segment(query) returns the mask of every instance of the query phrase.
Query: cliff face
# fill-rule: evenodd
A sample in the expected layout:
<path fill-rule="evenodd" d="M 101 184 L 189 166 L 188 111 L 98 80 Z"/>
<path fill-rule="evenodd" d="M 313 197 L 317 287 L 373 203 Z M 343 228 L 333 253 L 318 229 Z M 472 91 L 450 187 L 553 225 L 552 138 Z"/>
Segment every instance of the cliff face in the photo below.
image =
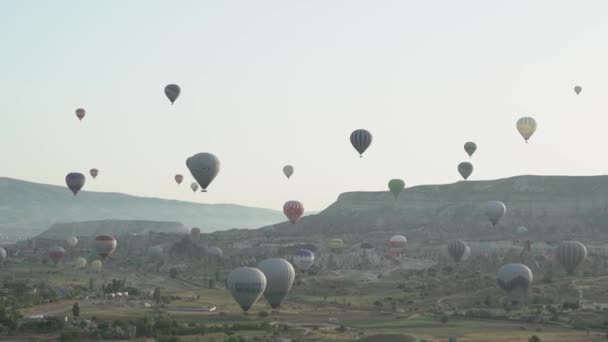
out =
<path fill-rule="evenodd" d="M 390 192 L 353 192 L 341 194 L 336 202 L 317 215 L 305 217 L 294 226 L 284 223 L 274 226 L 275 231 L 282 231 L 286 234 L 322 234 L 328 236 L 339 236 L 348 239 L 349 235 L 369 234 L 374 231 L 407 233 L 421 239 L 433 239 L 441 237 L 457 237 L 469 239 L 493 239 L 516 238 L 515 231 L 517 226 L 524 225 L 529 228 L 529 236 L 548 239 L 572 238 L 585 239 L 608 238 L 608 176 L 571 177 L 565 176 L 520 176 L 511 178 L 488 181 L 463 181 L 451 184 L 419 186 L 405 189 L 396 202 Z M 507 212 L 494 231 L 480 206 L 489 200 L 501 200 L 507 205 Z"/>

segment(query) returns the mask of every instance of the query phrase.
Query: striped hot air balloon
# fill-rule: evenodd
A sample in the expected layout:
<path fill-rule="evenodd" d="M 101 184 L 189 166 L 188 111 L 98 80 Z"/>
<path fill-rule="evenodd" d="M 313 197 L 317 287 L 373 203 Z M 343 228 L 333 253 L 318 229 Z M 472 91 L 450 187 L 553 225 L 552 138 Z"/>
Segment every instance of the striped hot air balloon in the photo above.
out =
<path fill-rule="evenodd" d="M 373 138 L 372 134 L 368 131 L 364 129 L 357 129 L 351 133 L 350 142 L 360 155 L 362 158 L 362 154 L 367 150 L 367 148 L 371 145 Z"/>
<path fill-rule="evenodd" d="M 114 237 L 105 235 L 100 235 L 95 238 L 93 245 L 94 249 L 100 257 L 104 260 L 113 253 L 117 246 L 117 241 Z"/>
<path fill-rule="evenodd" d="M 300 249 L 295 252 L 294 257 L 294 263 L 299 269 L 304 270 L 308 270 L 314 263 L 314 261 L 315 257 L 313 252 L 307 249 Z"/>
<path fill-rule="evenodd" d="M 339 253 L 340 252 L 344 249 L 344 244 L 343 240 L 338 238 L 335 238 L 330 240 L 329 245 L 330 250 L 333 252 Z"/>
<path fill-rule="evenodd" d="M 457 239 L 459 240 L 450 240 L 447 245 L 448 253 L 452 258 L 454 261 L 458 263 L 458 262 L 466 260 L 467 256 L 467 249 L 469 248 L 466 243 L 462 240 Z"/>
<path fill-rule="evenodd" d="M 304 212 L 304 208 L 301 202 L 293 200 L 289 201 L 287 201 L 284 205 L 283 209 L 284 213 L 292 224 L 294 224 L 300 219 Z"/>
<path fill-rule="evenodd" d="M 403 249 L 405 246 L 407 242 L 407 238 L 402 235 L 393 235 L 389 240 L 389 244 L 392 248 Z"/>
<path fill-rule="evenodd" d="M 555 256 L 559 264 L 562 265 L 569 275 L 573 275 L 577 267 L 586 259 L 587 253 L 587 249 L 585 245 L 577 241 L 564 241 L 557 247 L 556 251 Z"/>
<path fill-rule="evenodd" d="M 535 120 L 531 117 L 521 117 L 517 122 L 516 127 L 521 136 L 522 136 L 527 144 L 528 141 L 535 132 L 537 128 L 537 124 Z"/>
<path fill-rule="evenodd" d="M 56 266 L 64 257 L 65 255 L 65 250 L 63 247 L 59 246 L 53 246 L 49 249 L 48 254 L 49 258 L 53 261 Z"/>

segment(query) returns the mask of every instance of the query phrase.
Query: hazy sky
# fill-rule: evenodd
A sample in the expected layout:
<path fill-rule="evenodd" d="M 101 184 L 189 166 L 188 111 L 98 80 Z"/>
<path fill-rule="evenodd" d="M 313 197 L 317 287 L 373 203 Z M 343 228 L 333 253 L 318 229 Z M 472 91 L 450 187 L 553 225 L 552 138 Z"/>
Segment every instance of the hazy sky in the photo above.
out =
<path fill-rule="evenodd" d="M 100 168 L 100 177 L 88 180 L 84 190 L 109 191 L 210 203 L 231 203 L 280 209 L 286 200 L 299 199 L 309 210 L 320 210 L 334 201 L 341 192 L 360 190 L 385 190 L 389 178 L 403 178 L 408 186 L 458 181 L 457 163 L 469 159 L 462 147 L 467 139 L 477 142 L 472 179 L 490 179 L 523 174 L 605 175 L 608 165 L 605 149 L 608 144 L 608 1 L 384 1 L 380 0 L 254 1 L 121 1 L 0 1 L 0 117 L 1 175 L 64 186 L 65 173 Z M 196 152 L 214 152 L 222 162 L 221 171 L 206 195 L 189 191 L 190 176 L 184 160 Z M 348 141 L 351 130 L 364 127 L 374 134 L 374 142 L 361 160 Z M 536 117 L 540 127 L 527 146 L 515 130 L 515 121 L 524 114 Z M 162 90 L 168 82 L 182 86 L 181 98 L 171 107 Z M 281 167 L 288 162 L 297 168 L 290 182 L 283 176 Z M 87 117 L 80 123 L 73 113 L 78 106 L 88 109 Z M 179 187 L 172 177 L 179 172 L 188 177 Z M 579 83 L 584 90 L 576 97 L 573 87 Z"/>

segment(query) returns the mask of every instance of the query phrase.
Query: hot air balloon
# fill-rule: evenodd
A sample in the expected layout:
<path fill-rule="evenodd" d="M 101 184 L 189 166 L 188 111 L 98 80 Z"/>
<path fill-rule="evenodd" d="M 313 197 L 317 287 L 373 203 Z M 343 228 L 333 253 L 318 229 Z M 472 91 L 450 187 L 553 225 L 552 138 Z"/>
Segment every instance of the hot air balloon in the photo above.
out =
<path fill-rule="evenodd" d="M 497 225 L 501 218 L 505 215 L 506 211 L 506 207 L 504 203 L 500 201 L 489 201 L 484 204 L 484 212 L 494 227 Z"/>
<path fill-rule="evenodd" d="M 102 261 L 98 260 L 94 260 L 90 265 L 92 270 L 96 273 L 99 273 L 101 270 L 103 264 Z"/>
<path fill-rule="evenodd" d="M 5 249 L 0 247 L 0 263 L 4 263 L 2 262 L 6 261 L 7 255 L 7 253 Z"/>
<path fill-rule="evenodd" d="M 329 247 L 332 252 L 341 252 L 344 248 L 344 244 L 343 240 L 338 238 L 333 238 L 335 239 L 331 239 L 329 243 Z"/>
<path fill-rule="evenodd" d="M 401 192 L 402 192 L 405 186 L 405 182 L 403 180 L 399 179 L 391 179 L 388 183 L 388 187 L 391 193 L 392 193 L 396 200 Z"/>
<path fill-rule="evenodd" d="M 78 240 L 75 236 L 71 236 L 66 239 L 66 243 L 69 248 L 75 248 L 78 242 Z"/>
<path fill-rule="evenodd" d="M 233 270 L 228 276 L 226 282 L 226 286 L 235 300 L 241 307 L 246 312 L 252 307 L 263 294 L 266 288 L 267 280 L 263 272 L 256 268 L 248 267 L 240 267 Z"/>
<path fill-rule="evenodd" d="M 295 252 L 294 257 L 294 263 L 299 269 L 304 270 L 308 270 L 314 263 L 314 259 L 315 257 L 313 252 L 307 249 L 300 249 Z"/>
<path fill-rule="evenodd" d="M 87 264 L 87 260 L 86 259 L 82 257 L 77 257 L 75 261 L 75 267 L 79 269 L 85 268 Z"/>
<path fill-rule="evenodd" d="M 526 143 L 527 143 L 530 138 L 535 132 L 537 127 L 537 123 L 536 122 L 533 118 L 529 117 L 521 117 L 517 122 L 516 127 L 521 136 L 525 139 Z"/>
<path fill-rule="evenodd" d="M 57 246 L 53 246 L 49 249 L 48 254 L 49 258 L 53 261 L 56 266 L 63 258 L 65 254 L 65 250 L 63 247 Z"/>
<path fill-rule="evenodd" d="M 65 179 L 67 187 L 73 192 L 74 196 L 78 195 L 77 194 L 83 187 L 85 185 L 86 179 L 84 175 L 80 173 L 68 173 Z"/>
<path fill-rule="evenodd" d="M 586 258 L 587 254 L 587 250 L 586 246 L 581 243 L 577 241 L 564 241 L 557 247 L 555 255 L 558 262 L 566 270 L 569 275 L 573 275 L 575 270 Z"/>
<path fill-rule="evenodd" d="M 155 246 L 151 246 L 148 250 L 148 257 L 153 260 L 158 261 L 162 260 L 163 253 L 163 249 L 162 246 L 157 245 Z"/>
<path fill-rule="evenodd" d="M 78 108 L 75 112 L 75 113 L 77 117 L 80 121 L 84 118 L 86 114 L 86 110 L 82 108 Z"/>
<path fill-rule="evenodd" d="M 190 234 L 191 238 L 195 241 L 198 241 L 200 238 L 200 229 L 197 227 L 193 227 L 190 232 Z"/>
<path fill-rule="evenodd" d="M 362 244 L 361 242 L 360 248 L 363 249 L 372 249 L 376 248 L 372 244 L 367 242 L 363 242 Z"/>
<path fill-rule="evenodd" d="M 93 178 L 94 179 L 96 178 L 99 173 L 99 170 L 95 168 L 91 168 L 93 169 L 90 169 L 90 174 Z"/>
<path fill-rule="evenodd" d="M 113 253 L 117 246 L 117 241 L 114 237 L 105 235 L 100 235 L 95 238 L 93 245 L 94 249 L 100 257 L 104 260 Z"/>
<path fill-rule="evenodd" d="M 284 205 L 283 209 L 284 213 L 292 224 L 294 224 L 300 219 L 304 212 L 304 208 L 301 202 L 291 200 L 293 201 L 287 201 Z"/>
<path fill-rule="evenodd" d="M 449 254 L 455 262 L 465 261 L 468 256 L 467 253 L 468 245 L 462 240 L 450 240 L 447 245 L 447 249 Z M 470 253 L 470 249 L 469 248 L 469 253 Z"/>
<path fill-rule="evenodd" d="M 179 174 L 176 174 L 174 177 L 174 178 L 178 185 L 183 181 L 183 175 Z"/>
<path fill-rule="evenodd" d="M 517 227 L 517 234 L 522 235 L 524 235 L 528 233 L 528 228 L 524 226 L 521 226 Z"/>
<path fill-rule="evenodd" d="M 192 183 L 191 184 L 191 188 L 193 192 L 196 192 L 197 191 L 199 186 L 198 187 L 198 183 L 194 182 Z"/>
<path fill-rule="evenodd" d="M 291 177 L 294 172 L 294 167 L 290 165 L 287 165 L 283 167 L 283 172 L 288 179 Z"/>
<path fill-rule="evenodd" d="M 464 149 L 465 151 L 469 156 L 470 157 L 474 154 L 477 148 L 476 144 L 473 142 L 466 142 L 464 145 Z"/>
<path fill-rule="evenodd" d="M 463 179 L 467 180 L 470 175 L 472 174 L 473 170 L 473 166 L 471 163 L 467 162 L 463 162 L 458 165 L 458 171 L 463 178 Z"/>
<path fill-rule="evenodd" d="M 577 86 L 574 87 L 574 90 L 577 95 L 579 95 L 582 90 L 582 87 L 577 85 Z"/>
<path fill-rule="evenodd" d="M 222 258 L 223 254 L 223 253 L 222 249 L 216 246 L 212 246 L 207 249 L 207 256 L 210 258 Z"/>
<path fill-rule="evenodd" d="M 258 269 L 264 273 L 267 281 L 267 285 L 264 292 L 264 296 L 273 309 L 279 307 L 289 292 L 295 279 L 295 271 L 292 265 L 287 260 L 280 258 L 272 258 L 263 261 L 258 265 Z"/>
<path fill-rule="evenodd" d="M 199 153 L 187 159 L 186 164 L 190 171 L 192 175 L 201 187 L 203 192 L 207 192 L 207 188 L 217 175 L 220 169 L 220 162 L 218 158 L 214 155 L 209 153 Z"/>
<path fill-rule="evenodd" d="M 172 105 L 173 105 L 176 100 L 179 96 L 181 92 L 181 90 L 179 86 L 175 84 L 170 84 L 165 87 L 164 91 L 166 96 L 170 101 Z"/>
<path fill-rule="evenodd" d="M 517 263 L 503 265 L 497 272 L 497 277 L 498 285 L 504 290 L 509 293 L 516 289 L 519 289 L 523 291 L 527 291 L 533 280 L 533 276 L 532 272 L 526 265 Z"/>
<path fill-rule="evenodd" d="M 389 245 L 394 248 L 403 249 L 405 246 L 407 242 L 407 239 L 402 235 L 393 235 L 389 240 Z"/>
<path fill-rule="evenodd" d="M 373 139 L 372 134 L 368 131 L 364 129 L 357 129 L 351 133 L 350 142 L 360 155 L 361 158 L 362 155 L 371 144 Z"/>

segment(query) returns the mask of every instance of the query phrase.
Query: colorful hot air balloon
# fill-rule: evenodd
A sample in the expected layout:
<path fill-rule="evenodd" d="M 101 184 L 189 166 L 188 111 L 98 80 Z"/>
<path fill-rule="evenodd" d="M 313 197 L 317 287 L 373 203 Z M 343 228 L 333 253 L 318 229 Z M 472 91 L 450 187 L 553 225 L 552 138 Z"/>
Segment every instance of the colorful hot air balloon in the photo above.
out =
<path fill-rule="evenodd" d="M 99 170 L 95 168 L 91 168 L 93 169 L 90 169 L 90 174 L 93 178 L 94 179 L 96 178 L 99 173 Z"/>
<path fill-rule="evenodd" d="M 468 256 L 467 249 L 469 249 L 470 254 L 470 250 L 466 243 L 462 240 L 450 240 L 447 245 L 447 249 L 449 254 L 455 262 L 465 261 Z"/>
<path fill-rule="evenodd" d="M 194 193 L 195 192 L 197 191 L 199 186 L 198 187 L 198 183 L 194 182 L 192 182 L 191 185 L 191 189 Z"/>
<path fill-rule="evenodd" d="M 504 290 L 509 293 L 516 289 L 527 291 L 533 280 L 533 276 L 532 272 L 526 265 L 517 263 L 503 265 L 497 272 L 497 277 L 498 285 Z"/>
<path fill-rule="evenodd" d="M 350 142 L 360 155 L 361 158 L 362 155 L 371 144 L 373 139 L 372 134 L 368 131 L 364 129 L 357 129 L 351 133 Z"/>
<path fill-rule="evenodd" d="M 473 166 L 471 163 L 467 162 L 463 162 L 458 165 L 458 171 L 465 181 L 471 175 L 473 171 Z"/>
<path fill-rule="evenodd" d="M 176 100 L 179 96 L 181 92 L 181 88 L 178 85 L 174 84 L 170 84 L 165 87 L 164 91 L 166 96 L 170 101 L 172 105 L 173 105 Z"/>
<path fill-rule="evenodd" d="M 506 211 L 506 206 L 503 202 L 499 201 L 489 201 L 484 204 L 484 212 L 494 227 L 497 225 L 501 218 L 505 215 Z"/>
<path fill-rule="evenodd" d="M 294 263 L 299 269 L 304 270 L 308 270 L 314 263 L 314 259 L 315 257 L 313 252 L 307 249 L 300 249 L 295 252 L 294 257 Z"/>
<path fill-rule="evenodd" d="M 65 254 L 65 250 L 63 247 L 57 246 L 53 246 L 49 249 L 48 254 L 49 258 L 53 261 L 56 266 L 63 258 Z"/>
<path fill-rule="evenodd" d="M 117 246 L 117 241 L 114 237 L 105 235 L 100 235 L 95 238 L 93 245 L 94 249 L 100 257 L 104 260 L 113 253 Z"/>
<path fill-rule="evenodd" d="M 304 208 L 301 202 L 292 200 L 293 201 L 287 201 L 284 205 L 283 209 L 284 213 L 292 224 L 294 224 L 300 219 L 304 212 Z"/>
<path fill-rule="evenodd" d="M 287 260 L 279 258 L 272 258 L 263 261 L 258 265 L 258 269 L 264 273 L 267 281 L 267 285 L 264 292 L 264 296 L 273 309 L 279 307 L 289 292 L 295 279 L 295 271 L 292 265 Z"/>
<path fill-rule="evenodd" d="M 531 136 L 535 133 L 537 126 L 537 124 L 535 120 L 531 117 L 521 117 L 517 122 L 516 127 L 521 136 L 524 138 L 526 143 L 527 143 Z"/>
<path fill-rule="evenodd" d="M 405 246 L 407 242 L 407 238 L 402 235 L 395 235 L 391 237 L 389 241 L 389 245 L 394 248 L 403 249 Z"/>
<path fill-rule="evenodd" d="M 233 270 L 228 276 L 226 282 L 226 286 L 235 300 L 241 307 L 246 312 L 254 305 L 263 294 L 266 288 L 267 280 L 263 272 L 256 268 L 248 267 L 240 267 Z"/>
<path fill-rule="evenodd" d="M 288 179 L 293 175 L 294 171 L 294 167 L 290 165 L 287 165 L 283 167 L 283 172 Z"/>
<path fill-rule="evenodd" d="M 333 252 L 339 253 L 340 252 L 344 249 L 344 244 L 343 240 L 338 238 L 335 238 L 330 240 L 329 245 L 330 250 Z"/>
<path fill-rule="evenodd" d="M 96 273 L 98 273 L 101 271 L 103 263 L 99 260 L 94 260 L 90 265 L 92 270 Z"/>
<path fill-rule="evenodd" d="M 85 268 L 87 264 L 87 260 L 86 259 L 82 257 L 77 257 L 75 261 L 75 266 L 77 269 L 81 269 Z"/>
<path fill-rule="evenodd" d="M 75 248 L 78 242 L 78 240 L 75 236 L 71 236 L 66 239 L 66 243 L 69 248 Z"/>
<path fill-rule="evenodd" d="M 217 175 L 220 169 L 220 162 L 218 158 L 214 155 L 209 153 L 199 153 L 187 159 L 186 164 L 190 171 L 192 175 L 201 187 L 203 192 L 207 192 L 207 188 Z"/>
<path fill-rule="evenodd" d="M 75 112 L 75 113 L 77 117 L 80 121 L 84 118 L 86 114 L 86 110 L 82 108 L 78 108 Z"/>
<path fill-rule="evenodd" d="M 222 249 L 216 246 L 212 246 L 207 249 L 207 256 L 210 258 L 222 258 L 223 254 L 223 253 Z"/>
<path fill-rule="evenodd" d="M 582 87 L 577 85 L 577 86 L 574 87 L 574 90 L 577 95 L 579 95 L 582 90 Z"/>
<path fill-rule="evenodd" d="M 466 142 L 464 145 L 464 149 L 465 151 L 469 156 L 470 157 L 474 154 L 477 148 L 476 144 L 473 142 Z"/>
<path fill-rule="evenodd" d="M 587 249 L 585 245 L 577 241 L 564 241 L 557 247 L 556 251 L 555 256 L 559 264 L 562 265 L 569 275 L 573 275 L 577 267 L 586 259 L 587 253 Z"/>
<path fill-rule="evenodd" d="M 86 180 L 86 177 L 81 173 L 70 173 L 68 174 L 67 174 L 65 179 L 67 187 L 72 191 L 74 196 L 76 196 L 78 192 L 82 189 L 85 184 Z"/>
<path fill-rule="evenodd" d="M 403 180 L 399 179 L 391 179 L 388 183 L 388 187 L 391 193 L 392 193 L 396 200 L 405 187 L 405 183 Z"/>
<path fill-rule="evenodd" d="M 177 184 L 181 184 L 181 183 L 183 180 L 183 175 L 179 174 L 176 174 L 174 177 L 174 178 L 177 183 Z"/>

